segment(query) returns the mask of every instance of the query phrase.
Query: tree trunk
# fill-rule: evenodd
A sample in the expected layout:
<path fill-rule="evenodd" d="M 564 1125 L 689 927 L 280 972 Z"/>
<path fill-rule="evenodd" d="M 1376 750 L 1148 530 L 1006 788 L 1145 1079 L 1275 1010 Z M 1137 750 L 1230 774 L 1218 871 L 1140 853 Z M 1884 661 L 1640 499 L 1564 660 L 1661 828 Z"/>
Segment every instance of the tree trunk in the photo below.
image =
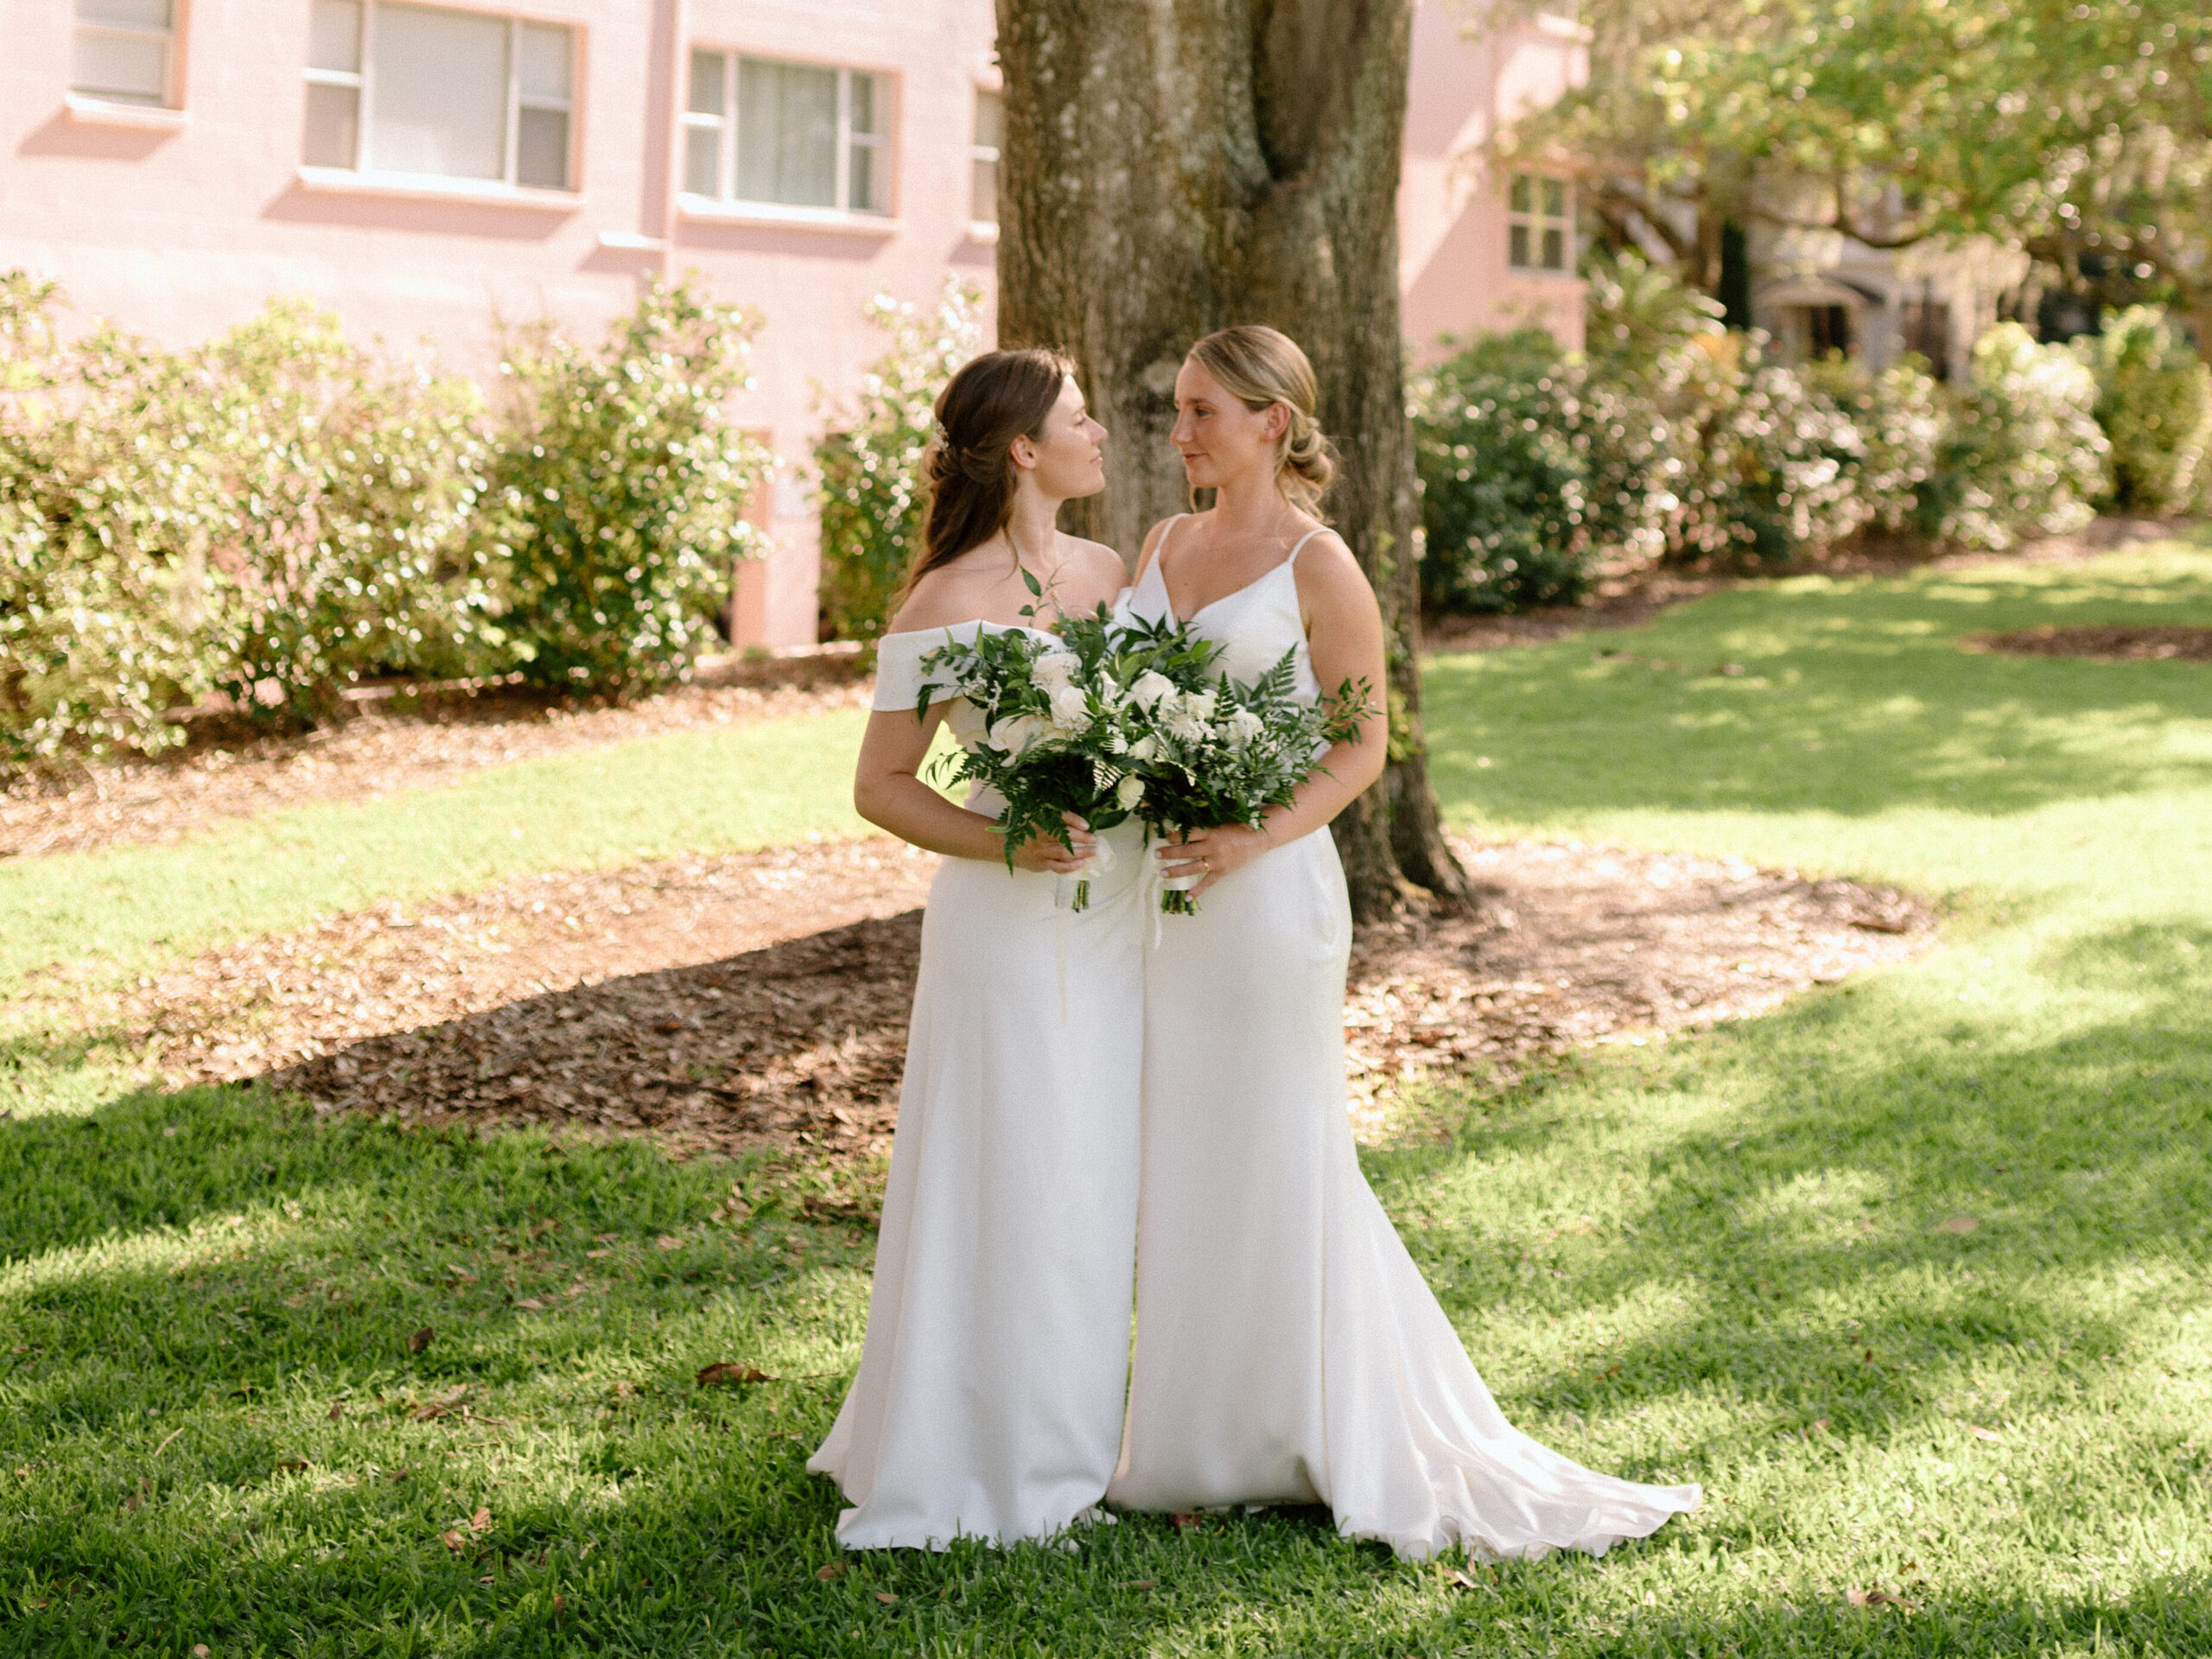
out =
<path fill-rule="evenodd" d="M 1336 820 L 1335 835 L 1360 920 L 1395 913 L 1414 886 L 1452 903 L 1465 899 L 1467 880 L 1444 842 L 1421 740 L 1418 672 L 1417 499 L 1404 404 L 1395 212 L 1408 81 L 1411 0 L 997 0 L 1006 123 L 1000 208 L 998 332 L 1001 343 L 1052 345 L 1078 361 L 1091 409 L 1112 432 L 1108 491 L 1070 526 L 1134 556 L 1149 524 L 1188 505 L 1181 465 L 1169 444 L 1175 372 L 1193 340 L 1231 322 L 1268 322 L 1297 340 L 1312 358 L 1321 385 L 1320 418 L 1344 463 L 1326 513 L 1372 580 L 1390 632 L 1391 762 L 1382 781 Z"/>

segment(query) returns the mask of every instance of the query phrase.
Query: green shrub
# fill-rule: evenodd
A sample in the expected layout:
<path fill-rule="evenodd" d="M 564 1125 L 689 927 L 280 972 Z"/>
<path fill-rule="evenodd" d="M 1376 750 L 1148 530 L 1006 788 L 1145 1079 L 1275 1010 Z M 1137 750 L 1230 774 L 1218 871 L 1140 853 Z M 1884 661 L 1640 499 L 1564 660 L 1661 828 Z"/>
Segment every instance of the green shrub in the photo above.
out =
<path fill-rule="evenodd" d="M 345 683 L 383 668 L 454 671 L 480 659 L 482 588 L 461 556 L 467 524 L 483 485 L 484 447 L 473 387 L 380 364 L 345 345 L 333 321 L 296 303 L 275 302 L 262 316 L 202 347 L 175 353 L 105 327 L 65 347 L 51 326 L 54 289 L 17 275 L 0 284 L 0 350 L 7 353 L 0 405 L 0 728 L 17 756 L 118 744 L 155 750 L 181 738 L 164 711 L 217 692 L 276 719 L 302 719 L 327 710 Z"/>
<path fill-rule="evenodd" d="M 2107 504 L 2125 512 L 2156 515 L 2197 511 L 2212 494 L 2212 467 L 2207 465 L 2208 445 L 2212 443 L 2212 372 L 2161 308 L 2138 305 L 2107 320 L 2101 334 L 2073 342 L 2076 353 L 2088 364 L 2097 382 L 2096 419 L 2110 444 L 2111 486 Z"/>
<path fill-rule="evenodd" d="M 873 643 L 890 620 L 892 605 L 919 548 L 923 511 L 919 464 L 931 432 L 935 397 L 954 372 L 976 353 L 982 341 L 978 292 L 950 276 L 933 314 L 881 295 L 870 302 L 867 314 L 891 339 L 890 348 L 867 375 L 856 406 L 836 416 L 814 450 L 820 479 L 822 557 L 821 601 L 830 632 L 836 638 Z"/>
<path fill-rule="evenodd" d="M 2096 423 L 2097 383 L 2087 365 L 2063 346 L 2040 345 L 2018 323 L 2001 323 L 1983 335 L 1974 348 L 1968 385 L 1954 402 L 1932 474 L 1921 490 L 1916 514 L 1920 529 L 1933 538 L 1971 548 L 2002 550 L 2024 536 L 2057 534 L 2079 529 L 2094 517 L 2092 504 L 2107 493 L 2107 442 Z"/>
<path fill-rule="evenodd" d="M 1497 610 L 1573 601 L 1608 557 L 1641 562 L 1656 555 L 1663 544 L 1662 521 L 1675 502 L 1663 485 L 1673 466 L 1664 424 L 1619 389 L 1598 381 L 1542 330 L 1530 328 L 1478 341 L 1412 381 L 1409 388 L 1416 465 L 1421 483 L 1424 542 L 1421 568 L 1423 603 L 1436 609 Z"/>
<path fill-rule="evenodd" d="M 656 285 L 596 351 L 576 345 L 549 325 L 519 331 L 499 368 L 507 392 L 500 411 L 486 541 L 496 576 L 500 645 L 532 683 L 559 687 L 584 683 L 613 689 L 682 678 L 715 634 L 712 616 L 728 594 L 735 560 L 760 551 L 759 535 L 744 514 L 773 462 L 766 451 L 728 424 L 728 399 L 750 383 L 746 363 L 754 322 L 741 310 L 700 296 L 687 284 Z"/>
<path fill-rule="evenodd" d="M 1854 425 L 1864 448 L 1853 480 L 1863 524 L 1896 533 L 1912 526 L 1920 491 L 1933 473 L 1946 424 L 1940 387 L 1920 357 L 1910 355 L 1877 375 L 1871 375 L 1859 365 L 1835 355 L 1798 371 L 1808 385 L 1833 402 Z"/>

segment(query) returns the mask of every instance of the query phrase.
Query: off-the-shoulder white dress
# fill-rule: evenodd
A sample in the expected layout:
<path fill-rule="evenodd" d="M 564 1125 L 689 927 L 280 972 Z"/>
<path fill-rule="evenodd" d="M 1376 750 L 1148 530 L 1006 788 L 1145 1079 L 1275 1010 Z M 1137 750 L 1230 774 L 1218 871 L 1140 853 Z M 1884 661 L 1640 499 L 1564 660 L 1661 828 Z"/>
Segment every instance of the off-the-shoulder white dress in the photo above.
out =
<path fill-rule="evenodd" d="M 1057 1535 L 1100 1502 L 1117 1460 L 1128 1363 L 1136 1201 L 1142 922 L 1138 912 L 1142 830 L 1132 823 L 1101 835 L 1116 854 L 1112 868 L 1092 876 L 1089 907 L 1077 913 L 1055 903 L 1058 878 L 971 859 L 944 858 L 931 889 L 869 1315 L 860 1369 L 830 1433 L 807 1466 L 836 1479 L 849 1502 L 836 1530 L 846 1547 L 942 1547 L 957 1535 L 1006 1542 Z M 991 624 L 889 635 L 880 643 L 875 709 L 913 709 L 928 649 Z M 963 700 L 946 716 L 955 738 L 969 746 L 981 739 L 981 716 Z M 999 802 L 976 798 L 969 808 L 995 816 Z"/>
<path fill-rule="evenodd" d="M 1697 1487 L 1641 1485 L 1592 1471 L 1541 1445 L 1508 1423 L 1362 1174 L 1346 1114 L 1341 1020 L 1351 928 L 1345 883 L 1331 835 L 1317 831 L 1262 855 L 1206 892 L 1197 916 L 1166 918 L 1145 960 L 1143 1151 L 1135 1357 L 1123 1458 L 1109 1498 L 1133 1509 L 1173 1510 L 1273 1500 L 1327 1503 L 1344 1534 L 1388 1541 L 1400 1555 L 1422 1559 L 1461 1542 L 1478 1554 L 1524 1556 L 1640 1538 L 1700 1500 Z M 1301 697 L 1318 696 L 1300 612 L 1292 559 L 1189 619 L 1197 631 L 1224 644 L 1224 671 L 1249 681 L 1294 649 Z M 1173 614 L 1156 556 L 1123 605 L 1146 619 Z"/>

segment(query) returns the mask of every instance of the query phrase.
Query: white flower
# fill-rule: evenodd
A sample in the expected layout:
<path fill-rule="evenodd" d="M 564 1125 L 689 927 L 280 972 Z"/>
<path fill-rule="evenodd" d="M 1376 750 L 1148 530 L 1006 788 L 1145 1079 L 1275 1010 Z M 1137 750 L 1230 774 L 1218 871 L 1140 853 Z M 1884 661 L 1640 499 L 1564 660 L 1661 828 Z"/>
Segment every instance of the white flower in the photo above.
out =
<path fill-rule="evenodd" d="M 1174 687 L 1171 681 L 1155 671 L 1147 671 L 1135 680 L 1130 688 L 1130 696 L 1141 708 L 1150 711 L 1164 699 L 1173 697 Z"/>
<path fill-rule="evenodd" d="M 1053 693 L 1068 685 L 1081 669 L 1080 658 L 1074 653 L 1063 650 L 1050 650 L 1040 655 L 1032 665 L 1032 679 L 1041 689 Z"/>
<path fill-rule="evenodd" d="M 1209 689 L 1189 696 L 1185 701 L 1185 706 L 1201 721 L 1211 721 L 1215 715 L 1218 696 L 1215 690 Z"/>
<path fill-rule="evenodd" d="M 1265 722 L 1262 717 L 1249 709 L 1238 708 L 1230 715 L 1225 723 L 1226 734 L 1232 744 L 1240 748 L 1245 747 L 1265 730 Z"/>
<path fill-rule="evenodd" d="M 1088 723 L 1090 716 L 1088 696 L 1082 688 L 1072 685 L 1064 685 L 1051 695 L 1051 716 L 1055 726 L 1077 730 Z"/>
<path fill-rule="evenodd" d="M 1132 761 L 1140 764 L 1148 763 L 1157 759 L 1160 753 L 1160 746 L 1156 738 L 1147 734 L 1128 747 L 1128 754 Z"/>
<path fill-rule="evenodd" d="M 1007 717 L 989 728 L 986 740 L 993 747 L 1017 757 L 1027 751 L 1048 729 L 1047 723 L 1039 716 L 1026 715 Z"/>
<path fill-rule="evenodd" d="M 1122 779 L 1116 789 L 1116 795 L 1118 804 L 1124 810 L 1132 810 L 1141 801 L 1144 792 L 1144 782 L 1140 777 L 1131 775 Z"/>
<path fill-rule="evenodd" d="M 1206 722 L 1194 715 L 1186 708 L 1179 708 L 1167 712 L 1161 722 L 1167 734 L 1179 741 L 1188 743 L 1204 741 L 1209 734 Z"/>

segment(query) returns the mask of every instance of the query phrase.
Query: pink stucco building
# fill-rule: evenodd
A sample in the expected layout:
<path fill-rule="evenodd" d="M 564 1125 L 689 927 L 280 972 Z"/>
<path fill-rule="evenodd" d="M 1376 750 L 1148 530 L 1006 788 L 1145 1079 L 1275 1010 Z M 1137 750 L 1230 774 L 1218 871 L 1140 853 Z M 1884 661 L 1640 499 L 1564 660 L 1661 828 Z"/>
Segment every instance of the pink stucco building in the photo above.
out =
<path fill-rule="evenodd" d="M 352 331 L 405 344 L 428 340 L 455 367 L 484 368 L 498 321 L 549 317 L 588 332 L 629 306 L 645 277 L 692 270 L 764 318 L 741 417 L 783 460 L 778 488 L 758 508 L 777 551 L 743 573 L 734 624 L 739 644 L 794 645 L 815 639 L 818 545 L 805 461 L 823 415 L 883 348 L 862 308 L 878 292 L 928 302 L 950 270 L 990 290 L 994 261 L 995 92 L 991 0 L 0 0 L 0 269 L 21 266 L 61 281 L 79 316 L 105 316 L 174 345 L 196 340 L 251 316 L 274 294 L 302 293 L 338 311 Z M 1496 122 L 1522 103 L 1552 99 L 1580 72 L 1574 26 L 1543 16 L 1475 36 L 1454 0 L 1418 0 L 1401 217 L 1408 332 L 1425 351 L 1438 339 L 1534 319 L 1580 343 L 1571 195 L 1558 180 L 1486 177 L 1474 153 Z"/>

